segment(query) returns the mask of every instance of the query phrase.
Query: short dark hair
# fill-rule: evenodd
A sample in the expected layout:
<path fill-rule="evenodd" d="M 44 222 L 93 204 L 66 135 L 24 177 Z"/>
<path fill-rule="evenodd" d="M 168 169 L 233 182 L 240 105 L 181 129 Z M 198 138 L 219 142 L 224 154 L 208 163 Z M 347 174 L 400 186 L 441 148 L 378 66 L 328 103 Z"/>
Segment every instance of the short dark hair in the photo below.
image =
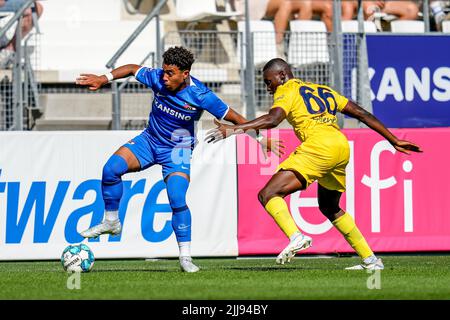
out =
<path fill-rule="evenodd" d="M 179 47 L 175 46 L 170 48 L 164 52 L 163 57 L 163 63 L 169 65 L 174 65 L 178 67 L 182 71 L 186 70 L 190 70 L 192 65 L 195 61 L 194 56 L 189 50 L 183 47 Z"/>
<path fill-rule="evenodd" d="M 263 68 L 263 72 L 269 69 L 275 69 L 279 70 L 288 71 L 290 70 L 290 67 L 288 63 L 284 60 L 280 58 L 276 58 L 272 59 L 265 64 Z"/>

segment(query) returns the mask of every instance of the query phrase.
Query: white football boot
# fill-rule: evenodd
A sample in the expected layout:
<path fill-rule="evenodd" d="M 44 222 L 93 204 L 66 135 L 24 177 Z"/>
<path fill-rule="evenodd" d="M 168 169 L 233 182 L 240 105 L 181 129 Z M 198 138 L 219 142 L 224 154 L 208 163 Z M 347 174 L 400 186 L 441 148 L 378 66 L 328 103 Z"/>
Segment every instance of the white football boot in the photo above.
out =
<path fill-rule="evenodd" d="M 307 249 L 312 246 L 312 238 L 308 236 L 303 234 L 299 234 L 298 236 L 291 241 L 290 242 L 286 248 L 277 256 L 276 261 L 277 264 L 282 264 L 289 263 L 293 257 L 294 257 L 297 252 Z"/>
<path fill-rule="evenodd" d="M 122 227 L 120 221 L 121 220 L 116 220 L 112 221 L 104 220 L 103 222 L 84 231 L 80 232 L 80 236 L 81 235 L 85 238 L 95 238 L 99 236 L 99 235 L 106 234 L 117 235 L 121 233 Z"/>
<path fill-rule="evenodd" d="M 201 269 L 194 264 L 193 265 L 192 258 L 188 256 L 183 256 L 179 258 L 181 270 L 185 272 L 192 273 L 197 272 Z"/>
<path fill-rule="evenodd" d="M 363 262 L 361 264 L 350 267 L 345 268 L 345 270 L 382 270 L 384 269 L 384 265 L 381 259 L 379 258 L 377 258 L 375 262 L 371 263 L 367 263 Z"/>

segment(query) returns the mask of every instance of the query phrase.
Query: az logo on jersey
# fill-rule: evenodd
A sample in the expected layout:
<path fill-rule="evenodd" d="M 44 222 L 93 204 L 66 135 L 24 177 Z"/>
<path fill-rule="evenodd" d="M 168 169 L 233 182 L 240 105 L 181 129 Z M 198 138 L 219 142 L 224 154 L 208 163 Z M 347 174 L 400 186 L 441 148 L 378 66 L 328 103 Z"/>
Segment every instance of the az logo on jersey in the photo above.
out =
<path fill-rule="evenodd" d="M 196 111 L 197 109 L 194 107 L 188 104 L 186 104 L 182 107 L 185 109 L 192 111 Z"/>

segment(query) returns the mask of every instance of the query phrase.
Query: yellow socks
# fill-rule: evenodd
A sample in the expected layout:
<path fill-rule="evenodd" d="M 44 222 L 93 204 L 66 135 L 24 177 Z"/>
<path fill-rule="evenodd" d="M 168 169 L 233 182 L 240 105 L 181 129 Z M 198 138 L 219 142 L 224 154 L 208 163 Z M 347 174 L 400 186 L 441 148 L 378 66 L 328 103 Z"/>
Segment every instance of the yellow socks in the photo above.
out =
<path fill-rule="evenodd" d="M 361 258 L 361 259 L 365 259 L 373 255 L 373 253 L 366 241 L 364 237 L 359 230 L 355 223 L 353 219 L 348 213 L 344 213 L 344 215 L 338 218 L 332 222 L 335 227 L 339 230 L 346 240 L 352 247 Z"/>
<path fill-rule="evenodd" d="M 344 236 L 346 240 L 361 258 L 361 259 L 365 259 L 373 255 L 373 253 L 363 236 L 356 225 L 353 219 L 348 213 L 343 213 L 345 214 L 332 222 L 333 224 L 340 232 Z M 271 215 L 277 224 L 285 234 L 285 235 L 291 239 L 294 234 L 300 232 L 290 213 L 287 205 L 283 198 L 279 197 L 274 197 L 268 201 L 265 207 L 266 211 Z"/>
<path fill-rule="evenodd" d="M 291 236 L 298 232 L 300 232 L 292 217 L 290 213 L 287 205 L 283 198 L 279 197 L 274 197 L 268 201 L 265 207 L 266 211 L 270 214 L 281 229 L 285 233 L 287 237 L 291 238 Z"/>

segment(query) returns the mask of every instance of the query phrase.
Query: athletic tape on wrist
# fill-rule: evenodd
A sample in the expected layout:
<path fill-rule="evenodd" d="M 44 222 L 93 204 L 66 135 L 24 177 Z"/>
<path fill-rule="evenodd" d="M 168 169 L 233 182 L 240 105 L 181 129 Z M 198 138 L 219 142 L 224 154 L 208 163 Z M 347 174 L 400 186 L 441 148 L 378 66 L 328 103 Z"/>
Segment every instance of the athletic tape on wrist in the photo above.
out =
<path fill-rule="evenodd" d="M 114 77 L 111 72 L 104 75 L 107 77 L 108 81 L 109 82 L 110 82 L 115 79 L 114 78 Z"/>

